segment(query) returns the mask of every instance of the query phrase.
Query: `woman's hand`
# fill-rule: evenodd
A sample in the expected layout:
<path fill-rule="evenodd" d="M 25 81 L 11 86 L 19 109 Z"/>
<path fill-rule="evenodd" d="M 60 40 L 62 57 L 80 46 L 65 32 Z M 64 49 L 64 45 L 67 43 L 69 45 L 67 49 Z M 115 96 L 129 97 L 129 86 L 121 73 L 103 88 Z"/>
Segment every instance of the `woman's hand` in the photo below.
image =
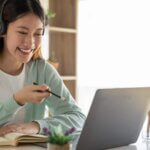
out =
<path fill-rule="evenodd" d="M 40 103 L 44 99 L 49 96 L 50 96 L 50 93 L 45 90 L 47 90 L 50 88 L 46 85 L 29 85 L 25 87 L 16 93 L 14 94 L 14 98 L 18 104 L 19 103 L 21 105 L 23 105 L 28 102 L 36 103 Z"/>
<path fill-rule="evenodd" d="M 21 133 L 30 134 L 35 134 L 39 133 L 40 129 L 40 127 L 38 123 L 36 122 L 33 122 L 29 123 L 25 123 L 13 124 L 7 125 L 5 126 L 0 128 L 0 136 L 4 136 L 5 134 L 13 132 Z"/>

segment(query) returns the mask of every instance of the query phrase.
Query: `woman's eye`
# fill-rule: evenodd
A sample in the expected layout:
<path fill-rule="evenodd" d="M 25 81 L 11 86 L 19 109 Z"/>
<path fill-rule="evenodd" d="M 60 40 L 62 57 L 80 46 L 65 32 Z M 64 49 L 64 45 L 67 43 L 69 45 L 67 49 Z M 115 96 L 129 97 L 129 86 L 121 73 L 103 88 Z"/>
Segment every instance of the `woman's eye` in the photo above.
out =
<path fill-rule="evenodd" d="M 28 34 L 26 32 L 19 31 L 17 32 L 24 35 Z"/>
<path fill-rule="evenodd" d="M 37 36 L 42 36 L 42 34 L 38 33 L 34 34 Z"/>

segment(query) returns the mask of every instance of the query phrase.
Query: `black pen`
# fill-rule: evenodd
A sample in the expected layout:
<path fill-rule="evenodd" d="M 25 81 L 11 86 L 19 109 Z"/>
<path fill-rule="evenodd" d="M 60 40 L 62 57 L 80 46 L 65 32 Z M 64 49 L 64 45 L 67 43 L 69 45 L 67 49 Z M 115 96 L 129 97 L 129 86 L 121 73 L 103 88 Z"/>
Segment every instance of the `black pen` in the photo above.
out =
<path fill-rule="evenodd" d="M 65 98 L 61 96 L 56 94 L 48 89 L 45 91 L 48 92 L 57 97 L 64 101 L 65 99 Z M 33 82 L 34 85 L 39 85 L 37 83 Z"/>

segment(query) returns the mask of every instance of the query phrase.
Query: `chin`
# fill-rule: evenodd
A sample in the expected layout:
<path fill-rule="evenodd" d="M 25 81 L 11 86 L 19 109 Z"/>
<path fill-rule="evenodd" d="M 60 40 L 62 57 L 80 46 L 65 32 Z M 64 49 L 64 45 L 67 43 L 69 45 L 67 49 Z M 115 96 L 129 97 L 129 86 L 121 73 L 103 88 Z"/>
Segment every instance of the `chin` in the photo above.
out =
<path fill-rule="evenodd" d="M 18 57 L 18 61 L 20 61 L 22 63 L 28 63 L 31 59 L 33 55 L 30 55 L 26 57 Z"/>
<path fill-rule="evenodd" d="M 31 59 L 32 58 L 27 58 L 25 59 L 19 59 L 18 61 L 22 63 L 28 63 Z"/>

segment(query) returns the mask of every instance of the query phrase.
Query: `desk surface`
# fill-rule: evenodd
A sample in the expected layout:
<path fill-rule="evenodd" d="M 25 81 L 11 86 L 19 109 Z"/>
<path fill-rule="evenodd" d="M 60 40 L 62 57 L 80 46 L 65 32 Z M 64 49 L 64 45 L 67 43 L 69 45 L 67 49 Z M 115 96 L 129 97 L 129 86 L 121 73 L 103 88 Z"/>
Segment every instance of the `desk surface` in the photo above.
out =
<path fill-rule="evenodd" d="M 150 150 L 150 141 L 148 142 L 142 140 L 144 139 L 139 138 L 137 142 L 137 143 L 130 145 L 116 148 L 110 149 L 108 150 Z M 31 144 L 26 144 L 28 145 L 20 145 L 16 147 L 9 146 L 1 147 L 0 146 L 0 150 L 47 150 L 47 148 L 45 148 Z M 73 148 L 72 150 L 74 150 Z"/>
<path fill-rule="evenodd" d="M 143 143 L 138 143 L 131 145 L 117 148 L 109 149 L 110 150 L 150 150 L 150 142 L 145 143 L 147 142 L 141 142 Z M 0 147 L 0 150 L 46 150 L 46 148 L 41 147 L 29 144 L 30 145 L 20 145 L 16 147 L 8 147 L 10 146 L 4 147 Z"/>
<path fill-rule="evenodd" d="M 46 150 L 46 148 L 41 147 L 33 145 L 29 145 L 31 144 L 27 145 L 20 145 L 16 147 L 9 146 L 1 147 L 0 146 L 0 150 Z"/>
<path fill-rule="evenodd" d="M 140 139 L 138 139 L 137 143 L 130 145 L 116 148 L 110 149 L 108 150 L 150 150 L 150 141 L 146 141 L 148 142 L 144 141 L 141 137 Z"/>

